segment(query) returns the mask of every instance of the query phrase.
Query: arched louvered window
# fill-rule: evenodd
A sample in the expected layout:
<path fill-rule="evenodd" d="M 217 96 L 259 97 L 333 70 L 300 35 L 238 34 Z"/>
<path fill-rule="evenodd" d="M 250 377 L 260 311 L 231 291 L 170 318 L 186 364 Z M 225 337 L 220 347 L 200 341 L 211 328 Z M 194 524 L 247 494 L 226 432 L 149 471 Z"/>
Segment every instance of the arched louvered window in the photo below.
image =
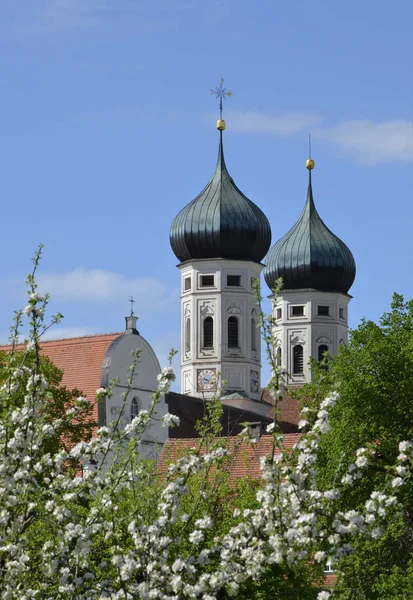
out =
<path fill-rule="evenodd" d="M 140 408 L 140 401 L 138 397 L 133 397 L 131 402 L 130 415 L 131 421 L 139 414 Z"/>
<path fill-rule="evenodd" d="M 236 317 L 231 316 L 228 320 L 228 348 L 239 348 L 239 323 Z"/>
<path fill-rule="evenodd" d="M 256 322 L 254 318 L 251 318 L 251 350 L 256 352 L 257 348 L 257 333 Z"/>
<path fill-rule="evenodd" d="M 329 349 L 327 345 L 323 344 L 318 347 L 318 361 L 323 363 L 322 365 L 325 370 L 328 370 L 328 363 L 325 359 L 325 358 L 324 354 L 329 351 Z"/>
<path fill-rule="evenodd" d="M 301 345 L 297 345 L 293 347 L 293 374 L 295 375 L 299 374 L 303 374 L 304 369 L 303 352 L 303 346 Z"/>
<path fill-rule="evenodd" d="M 213 318 L 211 317 L 207 317 L 204 319 L 203 326 L 203 347 L 206 348 L 213 348 L 214 329 Z"/>
<path fill-rule="evenodd" d="M 323 344 L 318 347 L 318 361 L 320 362 L 325 358 L 324 355 L 325 353 L 329 351 L 329 349 L 327 345 Z"/>
<path fill-rule="evenodd" d="M 191 346 L 191 338 L 190 340 L 191 334 L 191 322 L 190 318 L 186 318 L 185 329 L 185 351 L 186 353 L 190 352 Z"/>
<path fill-rule="evenodd" d="M 277 367 L 281 367 L 282 363 L 282 349 L 280 345 L 277 349 L 276 354 L 276 365 Z"/>

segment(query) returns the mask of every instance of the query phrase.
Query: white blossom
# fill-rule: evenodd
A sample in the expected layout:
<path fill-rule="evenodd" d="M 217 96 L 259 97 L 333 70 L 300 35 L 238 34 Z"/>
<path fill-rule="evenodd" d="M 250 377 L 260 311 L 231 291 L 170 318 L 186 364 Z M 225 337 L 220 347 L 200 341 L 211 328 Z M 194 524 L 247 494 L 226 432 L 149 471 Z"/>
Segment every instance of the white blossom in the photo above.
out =
<path fill-rule="evenodd" d="M 317 562 L 323 562 L 326 558 L 326 553 L 323 551 L 319 551 L 314 554 L 314 560 Z"/>
<path fill-rule="evenodd" d="M 168 413 L 166 413 L 162 418 L 162 425 L 165 427 L 174 427 L 179 426 L 180 422 L 180 420 L 178 416 Z"/>
<path fill-rule="evenodd" d="M 357 457 L 356 462 L 356 466 L 360 468 L 364 467 L 368 464 L 368 460 L 366 456 L 364 455 L 362 456 Z"/>
<path fill-rule="evenodd" d="M 202 531 L 198 530 L 194 530 L 189 536 L 189 540 L 192 544 L 196 545 L 200 543 L 203 539 L 203 535 Z"/>

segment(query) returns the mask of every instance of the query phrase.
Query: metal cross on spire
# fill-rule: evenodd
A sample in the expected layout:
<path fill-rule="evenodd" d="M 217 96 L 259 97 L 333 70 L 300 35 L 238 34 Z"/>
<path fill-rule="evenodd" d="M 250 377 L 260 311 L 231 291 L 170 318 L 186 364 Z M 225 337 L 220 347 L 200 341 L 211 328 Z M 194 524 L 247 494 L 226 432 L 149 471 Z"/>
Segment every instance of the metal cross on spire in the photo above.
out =
<path fill-rule="evenodd" d="M 210 90 L 211 94 L 211 95 L 215 95 L 216 98 L 219 99 L 220 118 L 222 121 L 223 103 L 222 101 L 228 97 L 232 96 L 232 92 L 223 87 L 224 80 L 225 79 L 221 77 L 220 83 L 219 87 Z"/>
<path fill-rule="evenodd" d="M 130 311 L 130 315 L 131 317 L 134 316 L 133 304 L 135 303 L 135 299 L 134 301 L 132 294 L 129 300 L 130 304 L 131 304 Z"/>

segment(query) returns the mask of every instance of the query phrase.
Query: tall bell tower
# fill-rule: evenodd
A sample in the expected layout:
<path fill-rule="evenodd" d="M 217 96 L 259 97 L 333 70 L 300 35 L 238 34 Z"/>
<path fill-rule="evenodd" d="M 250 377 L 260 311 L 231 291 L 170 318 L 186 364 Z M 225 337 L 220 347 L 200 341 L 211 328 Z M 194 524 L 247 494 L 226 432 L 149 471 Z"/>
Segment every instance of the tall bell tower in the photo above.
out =
<path fill-rule="evenodd" d="M 174 220 L 170 232 L 171 246 L 180 263 L 178 267 L 181 273 L 181 390 L 183 394 L 207 398 L 215 395 L 217 386 L 222 389 L 222 395 L 237 394 L 241 397 L 260 401 L 261 367 L 260 334 L 257 328 L 257 307 L 253 288 L 261 273 L 263 266 L 260 262 L 266 254 L 271 242 L 271 232 L 268 220 L 262 211 L 241 192 L 228 172 L 224 158 L 223 135 L 226 125 L 222 117 L 222 100 L 229 94 L 221 84 L 215 92 L 220 101 L 220 118 L 217 122 L 219 137 L 218 161 L 212 178 L 199 195 L 181 210 Z"/>

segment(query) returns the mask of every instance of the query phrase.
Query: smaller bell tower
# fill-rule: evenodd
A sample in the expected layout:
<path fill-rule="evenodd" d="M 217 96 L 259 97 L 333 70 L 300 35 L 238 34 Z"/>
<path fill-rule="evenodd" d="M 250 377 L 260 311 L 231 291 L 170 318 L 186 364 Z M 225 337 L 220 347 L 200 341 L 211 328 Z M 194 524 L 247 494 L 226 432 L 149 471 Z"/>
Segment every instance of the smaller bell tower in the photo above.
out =
<path fill-rule="evenodd" d="M 276 342 L 275 352 L 277 364 L 287 372 L 287 385 L 301 385 L 311 381 L 310 358 L 322 361 L 326 352 L 332 355 L 337 353 L 339 345 L 348 341 L 348 305 L 351 298 L 348 292 L 355 278 L 356 268 L 352 253 L 342 240 L 330 231 L 319 216 L 314 203 L 312 187 L 312 172 L 315 162 L 310 158 L 306 163 L 309 175 L 307 200 L 300 218 L 288 233 L 275 243 L 268 254 L 264 274 L 267 285 L 273 290 L 279 277 L 283 279 L 283 289 L 277 296 L 271 295 L 273 326 L 273 332 Z"/>

